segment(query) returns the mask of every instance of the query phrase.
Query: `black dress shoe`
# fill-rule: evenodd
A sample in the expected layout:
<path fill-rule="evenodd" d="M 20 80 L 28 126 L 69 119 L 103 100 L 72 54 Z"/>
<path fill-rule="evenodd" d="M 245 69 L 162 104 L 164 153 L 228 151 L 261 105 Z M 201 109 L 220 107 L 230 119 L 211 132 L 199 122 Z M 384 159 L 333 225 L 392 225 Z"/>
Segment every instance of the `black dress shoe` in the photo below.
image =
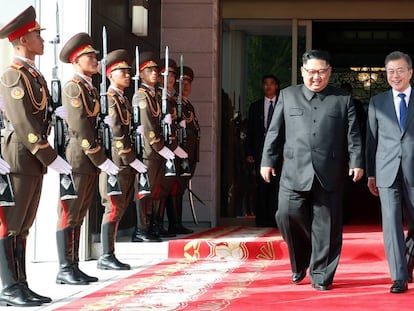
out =
<path fill-rule="evenodd" d="M 185 227 L 181 224 L 175 224 L 177 225 L 170 226 L 168 230 L 168 232 L 175 234 L 189 234 L 194 233 L 194 231 L 190 229 Z"/>
<path fill-rule="evenodd" d="M 56 283 L 58 284 L 79 285 L 88 285 L 89 283 L 86 279 L 82 278 L 80 274 L 78 273 L 77 272 L 78 268 L 77 270 L 74 266 L 65 266 L 67 267 L 62 267 L 59 271 L 56 278 Z"/>
<path fill-rule="evenodd" d="M 79 278 L 84 280 L 89 283 L 96 282 L 100 281 L 99 280 L 97 277 L 91 276 L 90 276 L 81 270 L 80 270 L 78 265 L 76 263 L 75 267 L 76 273 L 77 273 Z"/>
<path fill-rule="evenodd" d="M 133 233 L 132 238 L 132 242 L 162 242 L 162 240 L 158 237 L 155 236 L 149 232 L 141 229 L 138 229 Z"/>
<path fill-rule="evenodd" d="M 298 284 L 296 283 L 298 283 L 304 279 L 306 275 L 306 270 L 301 270 L 301 271 L 293 273 L 292 276 L 292 283 Z"/>
<path fill-rule="evenodd" d="M 403 293 L 408 290 L 408 285 L 407 281 L 397 280 L 396 279 L 390 289 L 391 294 L 392 293 Z"/>
<path fill-rule="evenodd" d="M 26 292 L 26 293 L 31 301 L 43 303 L 48 303 L 52 302 L 52 299 L 48 297 L 40 295 L 33 291 L 29 288 L 27 282 L 21 282 L 22 289 L 23 288 Z"/>
<path fill-rule="evenodd" d="M 313 286 L 312 287 L 319 291 L 326 291 L 331 289 L 331 285 L 318 284 L 316 283 L 311 285 Z"/>
<path fill-rule="evenodd" d="M 413 279 L 412 274 L 408 276 L 408 283 L 413 283 Z"/>
<path fill-rule="evenodd" d="M 0 294 L 0 306 L 13 306 L 26 307 L 39 306 L 43 303 L 39 300 L 33 300 L 28 294 L 24 287 L 20 283 L 16 283 L 3 289 Z"/>
<path fill-rule="evenodd" d="M 97 268 L 103 270 L 130 270 L 131 268 L 129 264 L 126 264 L 121 262 L 116 258 L 114 254 L 102 254 L 98 260 L 97 264 Z"/>

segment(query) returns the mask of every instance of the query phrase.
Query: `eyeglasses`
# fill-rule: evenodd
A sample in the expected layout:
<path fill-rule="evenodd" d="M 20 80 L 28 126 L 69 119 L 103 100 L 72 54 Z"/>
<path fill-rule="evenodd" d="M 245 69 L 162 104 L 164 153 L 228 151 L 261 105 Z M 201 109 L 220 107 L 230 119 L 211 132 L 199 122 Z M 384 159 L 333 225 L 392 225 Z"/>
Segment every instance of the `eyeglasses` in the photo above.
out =
<path fill-rule="evenodd" d="M 322 77 L 326 75 L 327 74 L 330 67 L 329 65 L 328 67 L 317 70 L 312 69 L 308 69 L 304 67 L 302 67 L 309 76 L 313 76 L 317 74 Z"/>
<path fill-rule="evenodd" d="M 410 69 L 408 68 L 398 68 L 396 69 L 387 69 L 386 71 L 388 76 L 389 75 L 393 75 L 395 74 L 400 75 L 405 73 Z"/>

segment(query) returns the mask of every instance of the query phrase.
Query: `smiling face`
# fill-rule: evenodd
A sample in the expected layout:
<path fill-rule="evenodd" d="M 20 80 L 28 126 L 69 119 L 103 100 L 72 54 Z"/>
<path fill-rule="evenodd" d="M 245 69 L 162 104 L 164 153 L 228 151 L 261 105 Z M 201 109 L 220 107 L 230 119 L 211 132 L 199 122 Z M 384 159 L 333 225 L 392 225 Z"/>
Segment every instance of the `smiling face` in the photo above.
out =
<path fill-rule="evenodd" d="M 324 60 L 314 58 L 309 60 L 302 66 L 301 70 L 303 81 L 306 87 L 310 90 L 314 92 L 319 92 L 326 88 L 328 84 L 331 73 L 331 68 L 329 64 Z"/>
<path fill-rule="evenodd" d="M 409 68 L 409 64 L 407 62 L 404 58 L 394 60 L 390 60 L 386 65 L 387 80 L 390 86 L 395 90 L 399 92 L 405 91 L 409 86 L 413 71 L 412 68 Z"/>

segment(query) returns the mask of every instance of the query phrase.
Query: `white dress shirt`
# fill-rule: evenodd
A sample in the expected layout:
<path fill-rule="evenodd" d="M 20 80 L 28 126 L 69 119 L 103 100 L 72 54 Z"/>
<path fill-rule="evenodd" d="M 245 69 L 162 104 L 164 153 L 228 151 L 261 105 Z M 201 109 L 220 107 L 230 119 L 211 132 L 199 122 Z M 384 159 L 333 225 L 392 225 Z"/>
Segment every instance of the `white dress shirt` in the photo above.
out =
<path fill-rule="evenodd" d="M 409 103 L 411 92 L 411 87 L 410 85 L 407 89 L 402 92 L 399 92 L 393 89 L 392 90 L 394 102 L 394 105 L 397 118 L 398 122 L 400 119 L 400 105 L 401 99 L 398 95 L 401 93 L 403 93 L 407 96 L 405 96 L 405 100 L 407 104 L 407 109 Z"/>

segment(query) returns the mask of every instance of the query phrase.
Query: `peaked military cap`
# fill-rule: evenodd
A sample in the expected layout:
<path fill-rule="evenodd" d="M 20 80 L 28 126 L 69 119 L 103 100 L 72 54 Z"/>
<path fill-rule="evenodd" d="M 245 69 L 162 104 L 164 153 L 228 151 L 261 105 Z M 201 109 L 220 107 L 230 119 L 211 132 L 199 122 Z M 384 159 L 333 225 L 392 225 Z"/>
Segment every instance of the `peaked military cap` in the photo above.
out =
<path fill-rule="evenodd" d="M 126 49 L 118 49 L 108 53 L 107 58 L 106 70 L 106 74 L 109 75 L 112 71 L 120 69 L 131 69 L 129 55 Z M 98 70 L 101 74 L 102 68 L 102 67 L 99 63 Z"/>
<path fill-rule="evenodd" d="M 154 67 L 159 67 L 159 61 L 155 54 L 151 52 L 144 52 L 140 53 L 140 59 L 139 70 L 141 71 L 145 69 L 145 68 Z"/>
<path fill-rule="evenodd" d="M 10 42 L 15 40 L 30 32 L 38 30 L 44 30 L 40 26 L 35 19 L 36 19 L 36 14 L 35 10 L 33 6 L 29 6 L 29 7 L 8 23 L 2 28 L 0 30 L 0 38 L 2 39 L 7 37 Z"/>
<path fill-rule="evenodd" d="M 170 58 L 169 61 L 168 65 L 170 69 L 168 70 L 172 69 L 176 75 L 177 73 L 178 75 L 178 69 L 177 64 L 174 60 Z M 161 73 L 165 71 L 165 58 L 164 58 L 160 60 Z"/>
<path fill-rule="evenodd" d="M 82 32 L 75 35 L 66 42 L 62 49 L 60 53 L 60 60 L 65 63 L 73 63 L 76 59 L 82 55 L 89 53 L 98 53 L 98 51 L 93 48 L 93 41 L 91 37 L 86 33 Z"/>
<path fill-rule="evenodd" d="M 191 68 L 187 66 L 183 66 L 183 76 L 184 80 L 186 78 L 191 80 L 192 82 L 194 78 L 194 73 L 192 69 L 193 68 Z"/>

